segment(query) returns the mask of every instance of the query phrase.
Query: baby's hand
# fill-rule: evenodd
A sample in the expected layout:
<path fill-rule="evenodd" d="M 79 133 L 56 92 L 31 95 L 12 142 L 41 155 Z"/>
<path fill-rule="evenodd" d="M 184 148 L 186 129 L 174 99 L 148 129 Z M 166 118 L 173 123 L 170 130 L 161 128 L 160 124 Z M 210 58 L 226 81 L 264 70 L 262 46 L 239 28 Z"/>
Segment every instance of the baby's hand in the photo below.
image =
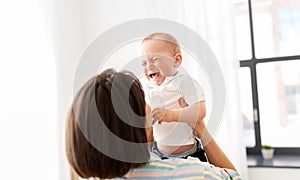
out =
<path fill-rule="evenodd" d="M 161 108 L 156 108 L 151 112 L 152 118 L 152 124 L 155 124 L 157 122 L 159 124 L 161 124 L 163 122 L 171 122 L 172 120 L 170 116 L 171 116 L 170 110 L 169 109 Z"/>
<path fill-rule="evenodd" d="M 180 112 L 180 108 L 179 110 L 174 110 L 162 108 L 156 108 L 151 112 L 152 120 L 152 124 L 159 123 L 157 124 L 161 124 L 163 122 L 174 122 L 178 121 L 179 116 Z M 187 107 L 188 105 L 183 98 L 180 98 L 178 101 L 179 104 L 181 108 Z M 177 121 L 176 119 L 177 116 Z"/>

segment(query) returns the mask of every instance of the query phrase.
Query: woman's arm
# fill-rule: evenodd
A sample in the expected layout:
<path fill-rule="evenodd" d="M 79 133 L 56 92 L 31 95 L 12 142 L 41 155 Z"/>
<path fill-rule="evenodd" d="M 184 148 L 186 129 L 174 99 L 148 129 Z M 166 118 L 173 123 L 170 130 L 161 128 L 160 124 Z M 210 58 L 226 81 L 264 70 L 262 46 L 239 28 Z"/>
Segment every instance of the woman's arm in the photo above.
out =
<path fill-rule="evenodd" d="M 226 168 L 234 170 L 237 170 L 231 162 L 218 145 L 208 131 L 203 120 L 197 122 L 194 130 L 195 134 L 199 137 L 206 153 L 208 159 L 210 163 L 214 165 L 222 168 Z"/>
<path fill-rule="evenodd" d="M 231 169 L 236 171 L 236 169 L 234 166 L 215 141 L 212 136 L 211 136 L 202 118 L 202 119 L 198 119 L 194 127 L 194 134 L 200 138 L 202 146 L 203 146 L 207 156 L 209 162 L 214 165 L 222 168 L 226 168 Z M 181 107 L 186 107 L 189 105 L 183 100 L 185 99 L 179 99 L 179 103 Z"/>

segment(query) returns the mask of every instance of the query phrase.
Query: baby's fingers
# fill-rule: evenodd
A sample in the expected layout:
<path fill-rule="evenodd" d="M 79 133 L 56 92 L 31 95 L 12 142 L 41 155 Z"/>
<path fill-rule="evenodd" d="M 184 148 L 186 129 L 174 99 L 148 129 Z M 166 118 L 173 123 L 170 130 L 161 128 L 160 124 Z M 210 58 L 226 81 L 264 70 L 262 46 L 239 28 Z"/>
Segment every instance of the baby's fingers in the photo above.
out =
<path fill-rule="evenodd" d="M 159 123 L 157 124 L 161 124 L 163 117 L 165 111 L 164 110 L 160 108 L 157 108 L 153 110 L 152 113 L 152 118 L 153 124 L 157 122 Z"/>

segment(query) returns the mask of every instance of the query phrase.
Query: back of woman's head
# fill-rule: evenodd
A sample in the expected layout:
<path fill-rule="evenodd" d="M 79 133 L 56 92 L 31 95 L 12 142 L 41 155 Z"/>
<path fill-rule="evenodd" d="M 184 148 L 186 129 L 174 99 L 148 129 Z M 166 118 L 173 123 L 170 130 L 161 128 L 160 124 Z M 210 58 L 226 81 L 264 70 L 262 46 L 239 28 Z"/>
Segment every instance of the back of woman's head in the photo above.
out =
<path fill-rule="evenodd" d="M 149 154 L 147 142 L 147 137 L 145 129 L 145 105 L 144 94 L 140 83 L 134 75 L 128 72 L 117 72 L 110 69 L 103 72 L 97 76 L 90 79 L 78 92 L 75 96 L 67 117 L 66 136 L 66 146 L 67 158 L 76 173 L 84 178 L 94 177 L 103 178 L 108 178 L 121 177 L 127 173 L 130 169 L 136 168 L 141 166 L 148 162 L 149 158 Z"/>

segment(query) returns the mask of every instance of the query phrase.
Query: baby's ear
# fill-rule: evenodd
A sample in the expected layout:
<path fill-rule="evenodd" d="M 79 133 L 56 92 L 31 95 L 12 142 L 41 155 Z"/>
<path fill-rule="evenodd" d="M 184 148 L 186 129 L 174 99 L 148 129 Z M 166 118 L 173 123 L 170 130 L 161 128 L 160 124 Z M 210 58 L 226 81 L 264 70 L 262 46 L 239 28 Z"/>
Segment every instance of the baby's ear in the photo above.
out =
<path fill-rule="evenodd" d="M 174 57 L 175 57 L 175 64 L 174 64 L 177 69 L 181 64 L 182 62 L 182 57 L 181 53 L 176 53 Z"/>

